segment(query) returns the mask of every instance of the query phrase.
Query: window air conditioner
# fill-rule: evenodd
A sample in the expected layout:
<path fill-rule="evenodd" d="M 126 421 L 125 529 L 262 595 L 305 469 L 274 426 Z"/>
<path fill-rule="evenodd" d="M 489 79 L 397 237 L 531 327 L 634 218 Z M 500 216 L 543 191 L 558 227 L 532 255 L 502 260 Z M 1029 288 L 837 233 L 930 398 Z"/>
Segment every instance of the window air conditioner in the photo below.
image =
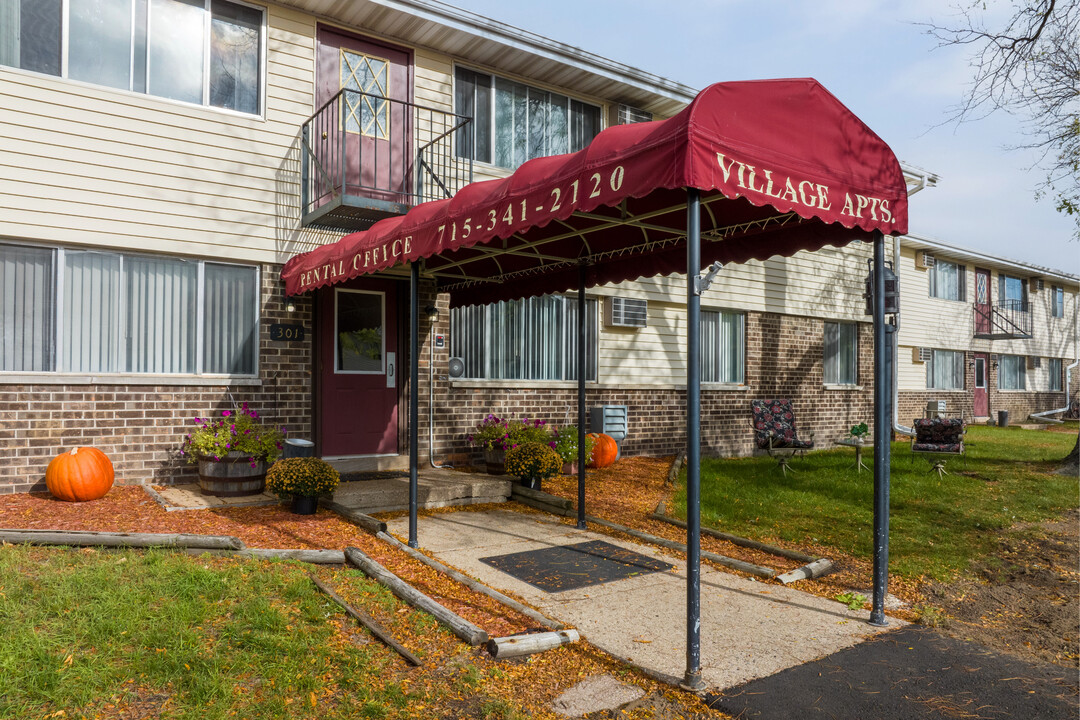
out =
<path fill-rule="evenodd" d="M 642 328 L 647 327 L 647 300 L 615 297 L 605 298 L 604 309 L 604 321 L 606 326 L 613 327 L 625 327 Z"/>
<path fill-rule="evenodd" d="M 1038 291 L 1042 291 L 1044 288 L 1044 280 L 1041 278 L 1035 278 L 1032 282 L 1032 286 L 1034 290 Z"/>
<path fill-rule="evenodd" d="M 1029 369 L 1037 369 L 1041 368 L 1041 357 L 1035 356 L 1028 356 L 1027 365 Z"/>
<path fill-rule="evenodd" d="M 930 361 L 932 352 L 930 348 L 913 347 L 912 362 L 917 363 L 924 363 Z"/>
<path fill-rule="evenodd" d="M 926 269 L 933 267 L 935 263 L 935 259 L 933 255 L 924 251 L 918 251 L 916 254 L 916 259 L 915 263 L 917 268 Z"/>
<path fill-rule="evenodd" d="M 652 121 L 653 116 L 650 112 L 624 104 L 619 104 L 618 109 L 617 120 L 618 124 L 629 124 Z"/>

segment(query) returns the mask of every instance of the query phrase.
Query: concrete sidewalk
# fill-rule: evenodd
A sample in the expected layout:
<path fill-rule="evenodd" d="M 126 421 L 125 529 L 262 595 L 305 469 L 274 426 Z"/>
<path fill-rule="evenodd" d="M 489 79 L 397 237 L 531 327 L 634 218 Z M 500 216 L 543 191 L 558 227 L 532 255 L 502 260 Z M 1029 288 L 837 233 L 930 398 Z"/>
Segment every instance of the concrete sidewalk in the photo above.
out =
<path fill-rule="evenodd" d="M 462 511 L 420 518 L 418 531 L 420 546 L 444 562 L 497 589 L 517 595 L 547 615 L 579 629 L 588 641 L 609 653 L 643 667 L 670 682 L 681 682 L 685 672 L 686 575 L 684 558 L 652 548 L 564 525 L 550 516 L 499 510 L 483 512 Z M 868 625 L 868 611 L 849 611 L 844 605 L 790 588 L 747 579 L 702 566 L 701 583 L 701 670 L 709 690 L 721 690 L 795 666 L 854 645 L 884 629 Z M 602 540 L 676 565 L 671 571 L 646 574 L 580 589 L 548 593 L 480 562 L 480 558 L 590 541 Z M 389 530 L 400 537 L 407 536 L 407 518 L 388 522 Z M 902 623 L 890 619 L 890 627 L 895 628 Z"/>

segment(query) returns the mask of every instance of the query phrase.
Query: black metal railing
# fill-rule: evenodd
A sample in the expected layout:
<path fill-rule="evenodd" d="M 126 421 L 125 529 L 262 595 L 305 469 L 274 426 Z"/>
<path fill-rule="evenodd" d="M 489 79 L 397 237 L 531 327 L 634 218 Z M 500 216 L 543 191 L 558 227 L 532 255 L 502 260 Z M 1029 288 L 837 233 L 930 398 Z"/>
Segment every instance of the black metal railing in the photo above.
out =
<path fill-rule="evenodd" d="M 974 305 L 974 337 L 1000 339 L 1017 338 L 1031 338 L 1033 325 L 1029 302 L 1020 300 L 1005 300 L 996 304 Z"/>
<path fill-rule="evenodd" d="M 471 118 L 445 111 L 349 89 L 342 89 L 319 108 L 303 126 L 301 136 L 301 224 L 353 229 L 367 225 L 380 217 L 404 213 L 411 206 L 427 201 L 450 197 L 473 179 L 472 157 L 459 157 L 456 146 L 461 137 L 471 138 Z"/>

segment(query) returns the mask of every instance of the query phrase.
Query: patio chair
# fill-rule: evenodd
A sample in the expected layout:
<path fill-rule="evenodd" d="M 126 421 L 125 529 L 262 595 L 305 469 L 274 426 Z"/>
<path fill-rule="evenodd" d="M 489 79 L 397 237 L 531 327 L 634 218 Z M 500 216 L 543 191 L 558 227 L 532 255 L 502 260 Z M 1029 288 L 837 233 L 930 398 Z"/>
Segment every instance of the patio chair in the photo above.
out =
<path fill-rule="evenodd" d="M 965 450 L 963 441 L 966 425 L 962 418 L 920 418 L 914 420 L 912 427 L 915 431 L 915 437 L 911 439 L 912 462 L 916 454 L 955 456 L 965 457 Z M 945 470 L 946 458 L 937 458 L 929 471 L 937 470 L 939 477 L 949 473 Z"/>
<path fill-rule="evenodd" d="M 790 458 L 798 452 L 804 452 L 814 447 L 814 437 L 812 432 L 809 440 L 799 439 L 795 425 L 795 417 L 791 401 L 787 399 L 775 399 L 773 400 L 751 400 L 751 406 L 755 443 L 758 448 L 765 451 L 776 460 L 785 476 L 790 467 Z"/>

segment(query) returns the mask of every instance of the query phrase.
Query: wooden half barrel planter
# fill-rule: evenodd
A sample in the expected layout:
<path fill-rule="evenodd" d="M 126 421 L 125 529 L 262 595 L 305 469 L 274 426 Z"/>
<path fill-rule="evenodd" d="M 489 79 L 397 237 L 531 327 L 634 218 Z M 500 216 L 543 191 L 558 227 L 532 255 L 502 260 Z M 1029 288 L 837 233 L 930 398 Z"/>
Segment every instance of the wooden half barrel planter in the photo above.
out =
<path fill-rule="evenodd" d="M 266 474 L 270 464 L 265 461 L 252 462 L 249 454 L 238 452 L 228 452 L 221 460 L 207 459 L 200 459 L 198 463 L 199 483 L 202 493 L 222 497 L 232 497 L 258 494 L 264 491 Z"/>

